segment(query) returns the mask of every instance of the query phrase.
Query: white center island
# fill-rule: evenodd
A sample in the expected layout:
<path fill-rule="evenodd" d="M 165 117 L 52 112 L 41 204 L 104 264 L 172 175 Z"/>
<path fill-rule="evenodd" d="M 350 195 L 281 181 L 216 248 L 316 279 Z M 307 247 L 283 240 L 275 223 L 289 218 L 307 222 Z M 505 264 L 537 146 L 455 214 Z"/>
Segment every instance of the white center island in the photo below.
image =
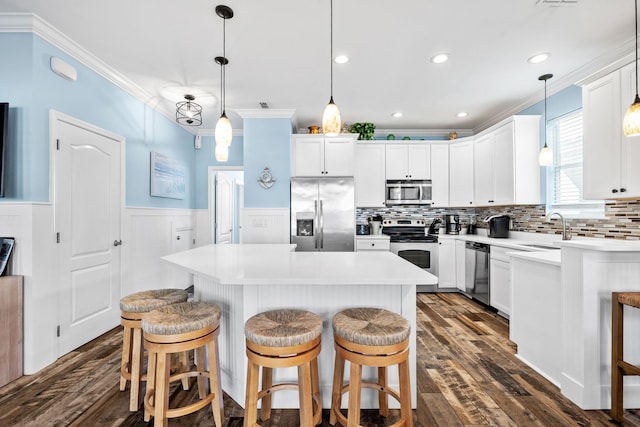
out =
<path fill-rule="evenodd" d="M 343 309 L 358 306 L 386 308 L 404 316 L 411 324 L 411 350 L 410 355 L 412 400 L 414 409 L 416 402 L 416 285 L 437 285 L 437 277 L 389 252 L 295 252 L 292 244 L 245 244 L 240 245 L 210 245 L 166 256 L 162 259 L 194 274 L 195 300 L 217 303 L 222 309 L 221 328 L 219 340 L 222 388 L 238 403 L 244 407 L 245 395 L 246 365 L 244 323 L 251 316 L 263 311 L 281 308 L 297 308 L 311 311 L 323 318 L 322 349 L 319 360 L 320 378 L 324 408 L 330 407 L 330 401 L 334 355 L 331 321 L 334 314 Z M 274 394 L 274 407 L 295 408 L 298 404 L 297 394 L 291 392 Z M 293 367 L 276 373 L 274 381 L 295 380 L 297 371 Z M 377 392 L 363 393 L 362 408 L 373 408 L 377 406 Z M 389 385 L 398 388 L 397 368 L 389 371 Z M 372 376 L 374 370 L 364 370 L 364 376 Z"/>

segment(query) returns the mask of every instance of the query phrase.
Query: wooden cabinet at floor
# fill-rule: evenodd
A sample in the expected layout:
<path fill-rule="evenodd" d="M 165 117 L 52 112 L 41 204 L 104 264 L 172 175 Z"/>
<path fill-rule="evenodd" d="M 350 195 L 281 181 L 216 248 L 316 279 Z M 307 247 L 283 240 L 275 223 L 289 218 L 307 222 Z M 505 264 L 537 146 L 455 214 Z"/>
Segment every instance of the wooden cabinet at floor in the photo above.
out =
<path fill-rule="evenodd" d="M 320 177 L 325 176 L 354 176 L 354 162 L 355 142 L 358 134 L 344 134 L 334 137 L 325 137 L 324 135 L 306 134 L 292 134 L 293 148 L 293 176 L 301 177 L 308 176 Z"/>
<path fill-rule="evenodd" d="M 2 326 L 0 329 L 0 339 L 2 343 L 0 351 L 0 387 L 22 376 L 23 372 L 23 276 L 5 276 L 0 278 L 0 323 Z"/>
<path fill-rule="evenodd" d="M 431 144 L 431 168 L 432 190 L 432 207 L 445 207 L 449 206 L 449 143 L 445 144 Z"/>
<path fill-rule="evenodd" d="M 621 126 L 626 111 L 633 101 L 635 93 L 635 64 L 630 64 L 603 77 L 583 87 L 583 116 L 584 120 L 583 163 L 583 191 L 585 199 L 630 198 L 640 196 L 640 170 L 637 166 L 637 160 L 640 156 L 640 142 L 637 137 L 626 137 Z"/>
<path fill-rule="evenodd" d="M 456 240 L 452 238 L 444 238 L 440 237 L 438 244 L 438 288 L 456 288 L 456 265 L 455 246 Z"/>
<path fill-rule="evenodd" d="M 473 206 L 474 193 L 474 173 L 473 138 L 461 138 L 456 142 L 451 144 L 449 148 L 450 163 L 449 170 L 449 206 L 458 207 Z"/>
<path fill-rule="evenodd" d="M 431 179 L 431 145 L 423 143 L 410 144 L 394 143 L 388 143 L 386 146 L 386 179 L 391 180 L 405 180 L 409 179 L 416 180 L 426 180 Z"/>
<path fill-rule="evenodd" d="M 455 260 L 456 282 L 456 286 L 460 291 L 465 291 L 465 273 L 466 275 L 465 265 L 466 259 L 465 261 L 466 242 L 463 240 L 455 240 Z"/>
<path fill-rule="evenodd" d="M 474 205 L 479 206 L 526 204 L 540 204 L 540 199 L 538 154 L 540 141 L 539 136 L 540 116 L 512 116 L 488 130 L 478 135 L 474 140 Z"/>
<path fill-rule="evenodd" d="M 356 143 L 355 171 L 354 175 L 355 185 L 355 198 L 357 207 L 385 207 L 385 145 L 372 143 Z"/>

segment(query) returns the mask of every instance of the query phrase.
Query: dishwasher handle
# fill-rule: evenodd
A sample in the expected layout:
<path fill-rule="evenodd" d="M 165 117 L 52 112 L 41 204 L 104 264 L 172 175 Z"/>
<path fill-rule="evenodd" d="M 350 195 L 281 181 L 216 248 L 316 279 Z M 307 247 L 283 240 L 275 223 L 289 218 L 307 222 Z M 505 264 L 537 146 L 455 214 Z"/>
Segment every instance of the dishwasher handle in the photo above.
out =
<path fill-rule="evenodd" d="M 490 245 L 483 243 L 466 241 L 465 246 L 468 249 L 479 251 L 483 252 L 490 253 Z"/>

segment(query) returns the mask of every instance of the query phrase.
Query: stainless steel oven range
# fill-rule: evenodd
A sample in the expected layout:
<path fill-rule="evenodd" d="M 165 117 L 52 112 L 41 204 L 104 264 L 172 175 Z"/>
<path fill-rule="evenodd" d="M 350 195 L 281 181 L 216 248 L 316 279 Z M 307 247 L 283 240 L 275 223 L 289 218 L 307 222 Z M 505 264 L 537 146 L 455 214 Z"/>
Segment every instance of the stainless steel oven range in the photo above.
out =
<path fill-rule="evenodd" d="M 383 226 L 382 233 L 390 236 L 390 248 L 391 252 L 424 269 L 437 277 L 438 273 L 438 236 L 425 233 L 426 229 L 426 224 L 423 219 L 413 218 L 388 218 L 383 220 Z M 417 292 L 435 292 L 438 290 L 436 285 L 417 285 Z"/>

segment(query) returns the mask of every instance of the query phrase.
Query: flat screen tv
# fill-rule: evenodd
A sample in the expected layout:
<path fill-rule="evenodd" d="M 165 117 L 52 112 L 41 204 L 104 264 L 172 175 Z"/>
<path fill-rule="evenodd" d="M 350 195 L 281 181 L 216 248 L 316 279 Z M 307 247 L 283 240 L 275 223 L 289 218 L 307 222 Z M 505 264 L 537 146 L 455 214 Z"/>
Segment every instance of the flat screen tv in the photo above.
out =
<path fill-rule="evenodd" d="M 0 102 L 0 198 L 5 196 L 4 188 L 5 180 L 5 156 L 8 134 L 8 127 L 9 103 L 4 103 Z"/>

